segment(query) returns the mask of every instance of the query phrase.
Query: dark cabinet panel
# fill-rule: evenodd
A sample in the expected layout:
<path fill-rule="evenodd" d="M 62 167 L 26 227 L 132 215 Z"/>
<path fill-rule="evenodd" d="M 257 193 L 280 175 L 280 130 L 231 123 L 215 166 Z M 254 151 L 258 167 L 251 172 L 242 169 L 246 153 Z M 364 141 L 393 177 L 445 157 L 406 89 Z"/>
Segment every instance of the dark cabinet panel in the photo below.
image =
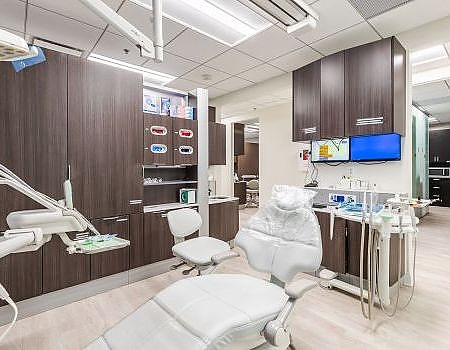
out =
<path fill-rule="evenodd" d="M 210 223 L 209 232 L 210 236 L 225 241 L 230 241 L 234 239 L 239 229 L 239 207 L 238 209 L 239 202 L 237 201 L 222 202 L 224 203 L 210 204 L 209 207 L 209 219 Z"/>
<path fill-rule="evenodd" d="M 392 63 L 391 38 L 389 38 L 346 50 L 345 54 L 346 124 L 345 130 L 348 136 L 356 135 L 388 133 L 393 131 L 392 68 Z"/>
<path fill-rule="evenodd" d="M 321 213 L 319 212 L 315 214 L 318 218 L 321 230 L 322 238 L 322 261 L 321 265 L 332 271 L 339 273 L 346 273 L 346 220 L 339 218 L 335 218 L 333 234 L 333 238 L 331 240 L 330 231 L 330 215 L 327 213 Z"/>
<path fill-rule="evenodd" d="M 144 165 L 173 165 L 173 140 L 172 117 L 152 115 L 144 113 Z M 165 153 L 160 153 L 157 149 L 152 149 L 152 145 L 163 145 L 167 147 Z"/>
<path fill-rule="evenodd" d="M 173 256 L 172 251 L 172 247 L 174 243 L 174 240 L 169 228 L 167 220 L 166 212 L 157 212 L 153 213 L 148 213 L 144 214 L 144 260 L 146 264 L 154 263 L 160 261 L 172 258 Z"/>
<path fill-rule="evenodd" d="M 319 60 L 297 70 L 293 72 L 293 141 L 299 141 L 312 140 L 320 138 L 320 132 L 321 80 L 321 62 Z"/>
<path fill-rule="evenodd" d="M 393 124 L 393 129 L 392 131 L 401 135 L 405 135 L 406 131 L 406 87 L 407 83 L 406 78 L 406 50 L 399 42 L 396 37 L 392 37 L 392 50 L 391 65 L 393 73 L 392 86 Z"/>
<path fill-rule="evenodd" d="M 198 124 L 196 120 L 192 120 L 180 118 L 172 118 L 173 128 L 173 145 L 174 151 L 173 161 L 174 165 L 197 165 L 198 161 L 198 156 L 197 152 L 198 146 Z M 191 136 L 187 136 L 186 132 L 191 132 Z"/>
<path fill-rule="evenodd" d="M 67 168 L 67 56 L 50 51 L 45 51 L 47 61 L 19 72 L 15 72 L 10 62 L 0 62 L 0 163 L 9 168 L 33 187 L 40 191 L 54 198 L 63 198 L 62 184 L 66 178 Z M 10 212 L 15 211 L 36 208 L 37 204 L 20 193 L 5 186 L 0 186 L 0 229 L 7 229 L 6 217 Z"/>
<path fill-rule="evenodd" d="M 129 255 L 130 247 L 123 248 L 101 253 L 94 254 L 90 256 L 91 262 L 91 279 L 95 279 L 103 277 L 125 271 L 129 269 Z M 93 225 L 103 234 L 107 234 L 111 233 L 116 234 L 121 238 L 129 240 L 129 216 L 122 216 L 120 217 L 112 217 L 92 220 Z"/>
<path fill-rule="evenodd" d="M 226 127 L 224 124 L 209 122 L 209 165 L 226 165 Z"/>
<path fill-rule="evenodd" d="M 144 214 L 130 214 L 130 231 L 129 235 L 130 243 L 130 268 L 135 268 L 144 265 Z"/>
<path fill-rule="evenodd" d="M 259 144 L 255 143 L 245 142 L 244 147 L 244 151 L 245 149 L 244 155 L 237 156 L 237 173 L 240 178 L 244 175 L 254 175 L 259 176 Z"/>
<path fill-rule="evenodd" d="M 83 254 L 69 254 L 66 250 L 67 247 L 57 235 L 52 237 L 51 241 L 43 246 L 43 292 L 46 293 L 65 288 L 89 281 L 90 279 L 90 256 Z M 69 234 L 70 239 L 74 239 L 75 234 Z"/>
<path fill-rule="evenodd" d="M 245 125 L 240 123 L 235 123 L 233 124 L 234 142 L 234 156 L 243 155 L 245 151 L 244 148 L 244 135 Z"/>
<path fill-rule="evenodd" d="M 347 221 L 347 272 L 352 275 L 356 276 L 360 276 L 360 259 L 361 239 L 362 227 L 361 223 L 352 221 Z M 368 226 L 366 226 L 365 235 L 365 241 L 363 258 L 364 260 L 364 268 L 363 277 L 367 279 L 367 258 L 368 236 Z"/>
<path fill-rule="evenodd" d="M 247 201 L 246 196 L 246 182 L 242 181 L 240 182 L 235 182 L 234 185 L 234 196 L 238 198 L 239 198 L 239 205 L 243 205 L 246 204 Z"/>
<path fill-rule="evenodd" d="M 429 141 L 430 139 L 429 150 L 429 158 L 430 166 L 443 166 L 450 167 L 450 146 L 449 148 L 450 140 L 450 129 L 445 129 L 443 130 L 430 130 Z"/>
<path fill-rule="evenodd" d="M 340 52 L 326 57 L 321 60 L 321 98 L 320 102 L 321 106 L 320 117 L 320 134 L 321 138 L 342 137 L 345 133 L 345 100 L 344 77 L 345 57 L 344 52 Z"/>
<path fill-rule="evenodd" d="M 95 218 L 142 212 L 142 205 L 129 202 L 135 200 L 142 200 L 142 163 L 143 153 L 142 79 L 140 75 L 116 69 L 103 65 L 70 57 L 68 63 L 68 152 L 75 207 L 90 218 Z"/>
<path fill-rule="evenodd" d="M 208 121 L 211 122 L 216 122 L 216 107 L 210 106 L 208 106 Z"/>

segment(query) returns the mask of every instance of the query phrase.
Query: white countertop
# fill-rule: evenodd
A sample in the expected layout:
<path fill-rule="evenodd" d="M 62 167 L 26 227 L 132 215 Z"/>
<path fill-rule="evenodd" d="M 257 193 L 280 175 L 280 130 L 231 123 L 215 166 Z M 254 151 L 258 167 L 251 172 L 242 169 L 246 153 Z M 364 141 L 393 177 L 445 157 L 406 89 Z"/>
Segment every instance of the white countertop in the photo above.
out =
<path fill-rule="evenodd" d="M 147 213 L 163 211 L 167 211 L 184 208 L 189 208 L 198 207 L 198 203 L 190 204 L 186 204 L 175 202 L 177 203 L 169 203 L 153 205 L 146 206 L 145 205 L 143 209 L 144 213 Z M 227 202 L 240 200 L 236 197 L 227 197 L 225 198 L 210 198 L 209 200 L 209 204 L 217 204 Z"/>

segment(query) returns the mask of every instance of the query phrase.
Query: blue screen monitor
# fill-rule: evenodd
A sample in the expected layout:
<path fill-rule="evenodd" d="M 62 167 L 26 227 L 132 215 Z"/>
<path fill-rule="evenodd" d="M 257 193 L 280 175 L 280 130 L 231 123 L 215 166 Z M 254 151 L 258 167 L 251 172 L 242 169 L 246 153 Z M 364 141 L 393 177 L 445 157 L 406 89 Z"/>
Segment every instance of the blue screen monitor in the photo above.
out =
<path fill-rule="evenodd" d="M 395 134 L 372 135 L 351 137 L 350 148 L 350 152 L 351 154 L 350 159 L 355 162 L 362 161 L 380 161 L 401 160 L 401 135 L 393 133 Z"/>

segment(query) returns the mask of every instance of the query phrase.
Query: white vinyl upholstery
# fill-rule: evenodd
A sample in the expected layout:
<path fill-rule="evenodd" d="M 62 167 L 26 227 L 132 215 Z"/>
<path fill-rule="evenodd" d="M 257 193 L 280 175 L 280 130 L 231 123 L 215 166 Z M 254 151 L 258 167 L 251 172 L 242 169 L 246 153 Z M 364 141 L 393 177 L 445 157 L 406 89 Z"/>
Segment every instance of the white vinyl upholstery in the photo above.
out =
<path fill-rule="evenodd" d="M 196 265 L 203 266 L 212 264 L 212 256 L 229 251 L 230 247 L 228 243 L 211 237 L 200 237 L 184 241 L 173 246 L 172 250 L 174 255 L 182 259 L 183 260 L 188 261 Z"/>
<path fill-rule="evenodd" d="M 116 350 L 128 349 L 195 350 L 213 349 L 217 350 L 225 348 L 232 342 L 242 337 L 260 333 L 268 322 L 276 318 L 278 314 L 285 304 L 288 298 L 283 289 L 263 280 L 244 275 L 212 274 L 178 281 L 161 292 L 153 299 L 148 302 L 118 324 L 106 332 L 101 340 L 97 340 L 88 347 L 89 350 L 111 349 Z"/>
<path fill-rule="evenodd" d="M 181 238 L 188 236 L 197 231 L 201 227 L 202 223 L 201 217 L 199 213 L 193 209 L 187 208 L 182 209 L 174 210 L 167 213 L 167 217 L 171 233 L 176 237 Z"/>

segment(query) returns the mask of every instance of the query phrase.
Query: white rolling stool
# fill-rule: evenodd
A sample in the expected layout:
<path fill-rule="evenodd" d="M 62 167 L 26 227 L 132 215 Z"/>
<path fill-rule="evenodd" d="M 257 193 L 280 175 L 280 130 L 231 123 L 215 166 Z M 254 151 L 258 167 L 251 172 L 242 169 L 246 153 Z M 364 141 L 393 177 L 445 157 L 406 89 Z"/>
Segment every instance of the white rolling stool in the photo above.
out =
<path fill-rule="evenodd" d="M 171 267 L 175 269 L 187 264 L 190 268 L 182 272 L 185 276 L 195 269 L 198 269 L 198 274 L 214 265 L 213 257 L 217 255 L 229 252 L 231 248 L 228 243 L 215 238 L 205 236 L 191 239 L 185 240 L 186 237 L 196 232 L 202 225 L 202 220 L 200 215 L 196 210 L 188 208 L 184 208 L 168 212 L 167 217 L 170 230 L 174 238 L 175 245 L 172 247 L 172 251 L 175 256 L 183 261 L 180 263 Z"/>

